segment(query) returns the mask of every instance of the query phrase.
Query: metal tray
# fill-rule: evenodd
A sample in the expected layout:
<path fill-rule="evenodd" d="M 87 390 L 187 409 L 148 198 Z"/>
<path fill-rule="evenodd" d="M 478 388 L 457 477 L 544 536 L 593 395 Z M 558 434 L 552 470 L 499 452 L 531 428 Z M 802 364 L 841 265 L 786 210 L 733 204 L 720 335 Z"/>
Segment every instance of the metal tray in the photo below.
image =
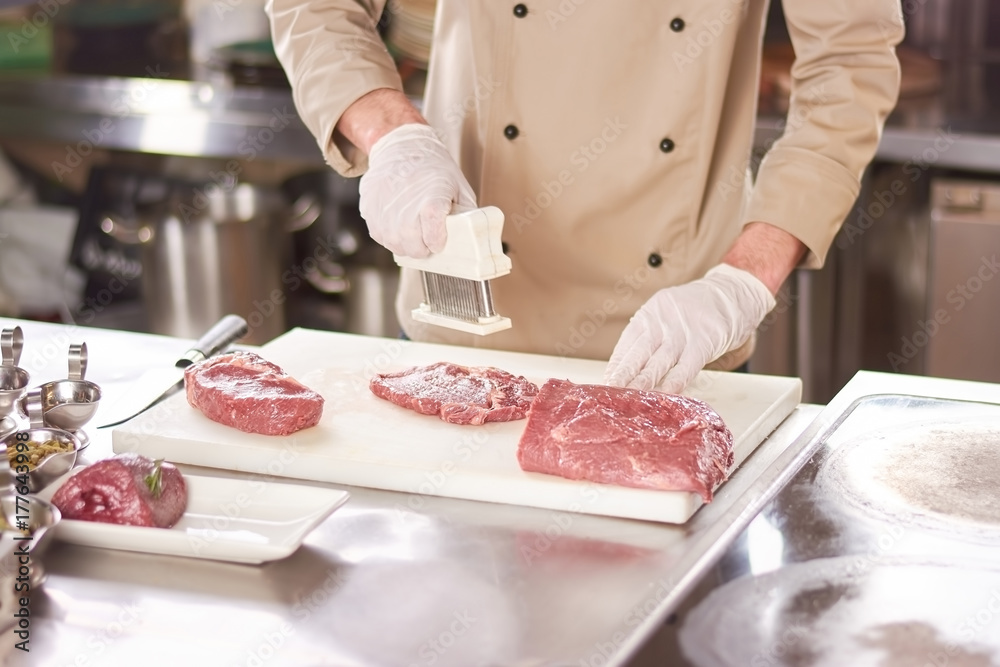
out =
<path fill-rule="evenodd" d="M 1000 663 L 1000 405 L 897 394 L 866 395 L 852 403 L 819 437 L 802 449 L 777 483 L 783 487 L 720 561 L 717 571 L 723 583 L 693 604 L 677 635 L 688 665 L 719 667 L 739 664 L 798 665 L 850 664 L 855 665 L 916 664 L 984 665 Z"/>

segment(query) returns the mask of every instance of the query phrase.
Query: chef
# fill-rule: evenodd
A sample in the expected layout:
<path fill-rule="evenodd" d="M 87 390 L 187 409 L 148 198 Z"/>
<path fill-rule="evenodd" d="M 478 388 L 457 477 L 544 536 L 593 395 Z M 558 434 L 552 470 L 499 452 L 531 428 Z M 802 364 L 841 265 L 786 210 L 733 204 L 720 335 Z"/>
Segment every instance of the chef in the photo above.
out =
<path fill-rule="evenodd" d="M 754 184 L 749 176 L 766 0 L 527 0 L 439 0 L 422 114 L 404 96 L 398 71 L 374 29 L 385 3 L 379 0 L 269 0 L 275 49 L 292 85 L 297 110 L 318 141 L 329 164 L 343 176 L 360 176 L 360 209 L 373 239 L 396 253 L 421 258 L 443 248 L 445 215 L 454 208 L 495 205 L 505 213 L 503 239 L 513 272 L 491 283 L 496 311 L 512 319 L 513 328 L 484 338 L 416 322 L 408 315 L 422 297 L 419 274 L 404 269 L 396 306 L 405 334 L 416 340 L 609 360 L 605 380 L 615 385 L 681 391 L 703 367 L 734 369 L 752 353 L 755 329 L 775 304 L 774 294 L 795 267 L 820 268 L 835 235 L 858 195 L 862 173 L 877 147 L 883 122 L 897 100 L 900 72 L 894 48 L 904 35 L 900 0 L 784 0 L 783 9 L 796 56 L 787 127 L 760 165 Z"/>

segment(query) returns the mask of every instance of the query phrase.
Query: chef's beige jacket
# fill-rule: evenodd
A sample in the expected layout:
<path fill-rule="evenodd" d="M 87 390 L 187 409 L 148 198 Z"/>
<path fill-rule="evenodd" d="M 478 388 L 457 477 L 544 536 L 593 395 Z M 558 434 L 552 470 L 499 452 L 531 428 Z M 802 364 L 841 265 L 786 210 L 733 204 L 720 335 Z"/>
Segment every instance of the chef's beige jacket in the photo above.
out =
<path fill-rule="evenodd" d="M 512 329 L 482 338 L 415 322 L 408 315 L 422 297 L 418 273 L 404 270 L 396 308 L 405 331 L 412 339 L 607 360 L 630 316 L 659 289 L 696 279 L 717 263 L 747 222 L 764 221 L 790 232 L 809 248 L 803 265 L 818 268 L 858 194 L 862 173 L 877 147 L 884 120 L 896 102 L 901 74 L 894 47 L 904 36 L 900 0 L 784 0 L 783 8 L 796 55 L 789 115 L 783 136 L 771 147 L 752 184 L 749 173 L 767 0 L 527 0 L 439 0 L 423 112 L 465 172 L 482 205 L 495 205 L 505 213 L 503 238 L 513 265 L 510 275 L 491 281 L 496 310 L 513 321 Z M 276 52 L 289 77 L 299 113 L 318 141 L 331 167 L 347 177 L 363 174 L 366 156 L 334 137 L 334 127 L 350 103 L 376 88 L 402 88 L 399 74 L 373 28 L 385 2 L 378 0 L 271 0 L 268 6 Z"/>

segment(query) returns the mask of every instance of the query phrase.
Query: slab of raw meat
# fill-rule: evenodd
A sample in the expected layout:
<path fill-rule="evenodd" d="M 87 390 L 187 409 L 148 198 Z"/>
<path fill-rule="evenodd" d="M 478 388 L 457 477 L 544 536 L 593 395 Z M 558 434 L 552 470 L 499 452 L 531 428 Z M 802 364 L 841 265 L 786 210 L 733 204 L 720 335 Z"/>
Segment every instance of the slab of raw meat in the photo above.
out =
<path fill-rule="evenodd" d="M 68 479 L 53 496 L 52 503 L 59 508 L 63 518 L 106 523 L 151 527 L 170 528 L 182 517 L 187 505 L 187 488 L 181 473 L 170 463 L 162 462 L 160 469 L 160 493 L 156 497 L 146 483 L 146 478 L 154 473 L 155 463 L 152 459 L 133 453 L 124 453 L 92 464 Z"/>
<path fill-rule="evenodd" d="M 236 351 L 210 358 L 188 367 L 185 372 L 185 385 L 188 402 L 210 419 L 245 432 L 269 435 L 287 435 L 318 424 L 322 414 L 324 398 L 287 374 L 278 366 L 249 351 Z"/>
<path fill-rule="evenodd" d="M 437 415 L 448 423 L 479 425 L 488 422 L 511 421 L 524 418 L 539 387 L 525 379 L 493 367 L 466 367 L 444 361 L 427 366 L 412 368 L 401 372 L 376 375 L 370 382 L 370 389 L 377 396 L 405 408 L 427 415 Z"/>
<path fill-rule="evenodd" d="M 530 409 L 526 426 L 518 445 L 517 456 L 522 470 L 551 474 L 573 479 L 631 487 L 699 493 L 706 502 L 711 501 L 714 488 L 726 477 L 733 460 L 733 436 L 718 414 L 704 402 L 683 396 L 600 385 L 580 385 L 550 378 L 541 388 Z"/>

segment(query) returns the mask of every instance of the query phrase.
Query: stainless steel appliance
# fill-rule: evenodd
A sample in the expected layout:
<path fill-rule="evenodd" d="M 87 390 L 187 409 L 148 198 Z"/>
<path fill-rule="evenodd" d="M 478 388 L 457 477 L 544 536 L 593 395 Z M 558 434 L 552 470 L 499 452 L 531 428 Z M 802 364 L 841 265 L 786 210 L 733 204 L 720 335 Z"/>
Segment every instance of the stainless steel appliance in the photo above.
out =
<path fill-rule="evenodd" d="M 121 243 L 140 247 L 142 295 L 151 332 L 195 339 L 227 312 L 242 315 L 250 326 L 244 341 L 253 345 L 265 342 L 286 331 L 285 304 L 289 296 L 285 278 L 291 255 L 290 233 L 306 227 L 318 217 L 319 203 L 305 195 L 290 206 L 279 189 L 245 183 L 189 183 L 165 180 L 160 183 L 166 193 L 163 198 L 131 219 L 109 212 L 100 222 L 102 232 Z"/>
<path fill-rule="evenodd" d="M 307 196 L 317 198 L 322 204 L 318 219 L 303 231 L 293 236 L 295 265 L 307 285 L 297 305 L 296 323 L 300 326 L 391 338 L 399 336 L 401 329 L 394 308 L 400 270 L 393 260 L 391 252 L 371 240 L 358 208 L 359 192 L 359 179 L 343 177 L 327 168 L 300 173 L 283 183 L 283 189 L 289 200 Z"/>
<path fill-rule="evenodd" d="M 997 335 L 1000 324 L 1000 204 L 1000 183 L 973 180 L 939 179 L 931 185 L 931 236 L 928 273 L 929 278 L 926 317 L 903 343 L 902 353 L 924 354 L 926 375 L 993 382 L 1000 382 L 1000 346 Z"/>

